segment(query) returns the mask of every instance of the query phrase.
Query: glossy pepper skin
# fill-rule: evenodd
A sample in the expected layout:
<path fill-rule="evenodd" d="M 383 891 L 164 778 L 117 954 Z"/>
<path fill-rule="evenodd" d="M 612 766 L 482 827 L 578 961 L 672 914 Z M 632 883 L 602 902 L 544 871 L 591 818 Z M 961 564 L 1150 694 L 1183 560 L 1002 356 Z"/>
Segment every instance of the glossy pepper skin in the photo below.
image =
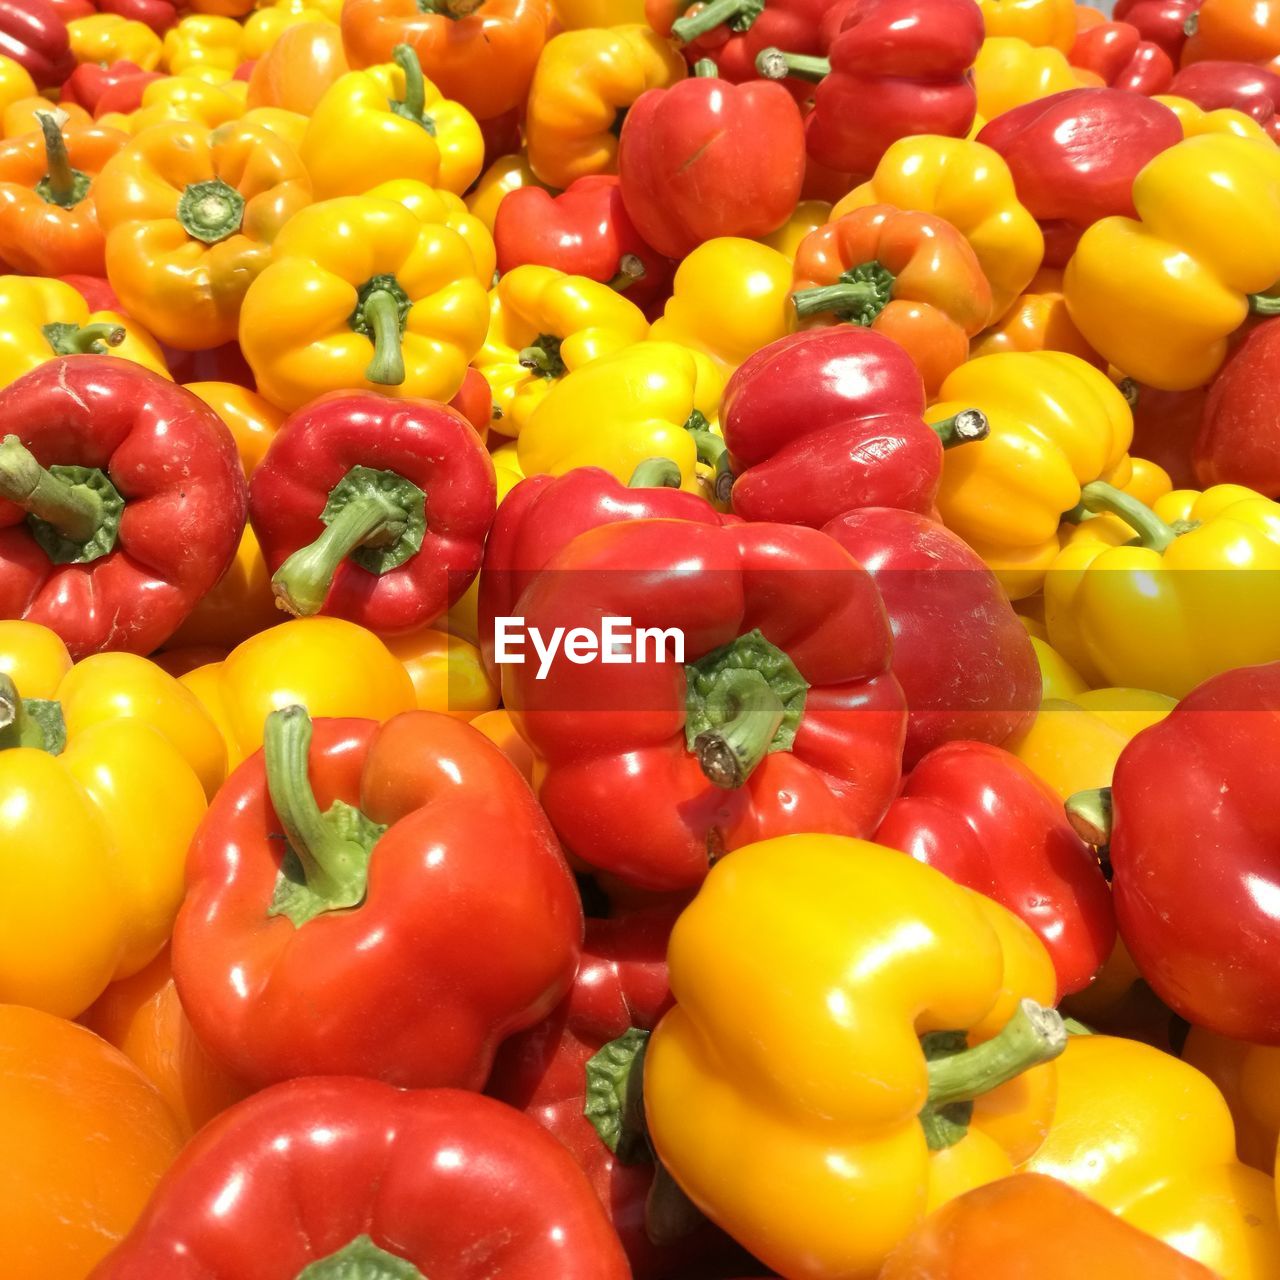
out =
<path fill-rule="evenodd" d="M 1056 1065 L 1057 1095 L 1053 1123 L 1044 1142 L 1025 1167 L 1031 1172 L 1048 1174 L 1081 1191 L 1131 1225 L 1173 1246 L 1220 1275 L 1262 1280 L 1280 1267 L 1280 1242 L 1272 1179 L 1236 1162 L 1231 1117 L 1223 1097 L 1206 1077 L 1171 1055 L 1134 1040 L 1096 1035 L 1074 1036 Z"/>
<path fill-rule="evenodd" d="M 1144 39 L 1138 29 L 1125 22 L 1104 22 L 1081 30 L 1069 54 L 1071 64 L 1075 67 L 1094 72 L 1110 87 L 1145 95 L 1176 91 L 1169 88 L 1174 76 L 1174 64 L 1165 51 L 1154 43 Z"/>
<path fill-rule="evenodd" d="M 232 1280 L 252 1274 L 267 1280 L 290 1280 L 306 1272 L 452 1280 L 531 1280 L 552 1275 L 569 1280 L 627 1280 L 625 1257 L 585 1176 L 564 1149 L 535 1122 L 497 1101 L 451 1088 L 403 1092 L 373 1081 L 332 1078 L 288 1081 L 247 1100 L 212 1122 L 182 1153 L 126 1241 L 92 1274 L 94 1280 L 140 1280 L 162 1274 L 177 1280 Z M 268 1203 L 299 1226 L 282 1232 L 278 1217 L 260 1212 Z M 244 1188 L 227 1212 L 228 1188 Z"/>
<path fill-rule="evenodd" d="M 59 633 L 76 659 L 108 647 L 147 654 L 166 640 L 230 564 L 243 527 L 247 503 L 246 486 L 229 432 L 214 413 L 183 389 L 127 362 L 92 355 L 52 360 L 0 392 L 0 418 L 8 433 L 0 450 L 6 497 L 0 541 L 0 613 L 42 623 Z"/>
<path fill-rule="evenodd" d="M 983 126 L 978 140 L 997 151 L 1009 166 L 1021 202 L 1039 222 L 1045 238 L 1045 264 L 1052 267 L 1064 266 L 1085 229 L 1100 219 L 1112 215 L 1135 216 L 1130 187 L 1138 173 L 1153 157 L 1180 141 L 1183 134 L 1176 118 L 1166 107 L 1117 88 L 1084 88 L 1065 91 L 1018 107 Z"/>
<path fill-rule="evenodd" d="M 291 219 L 272 247 L 272 261 L 246 292 L 239 339 L 262 394 L 276 406 L 291 412 L 327 391 L 378 391 L 394 397 L 448 401 L 460 390 L 468 364 L 484 340 L 488 317 L 486 286 L 478 277 L 476 258 L 463 236 L 447 225 L 424 221 L 401 204 L 380 196 L 338 198 L 313 204 Z"/>
<path fill-rule="evenodd" d="M 722 407 L 725 439 L 734 475 L 732 498 L 735 512 L 748 520 L 775 520 L 819 527 L 852 508 L 892 506 L 927 513 L 934 506 L 944 449 L 940 435 L 924 425 L 925 396 L 920 377 L 910 356 L 892 339 L 854 324 L 796 332 L 763 348 L 744 363 L 727 384 Z"/>
<path fill-rule="evenodd" d="M 993 745 L 956 740 L 934 749 L 915 766 L 875 834 L 876 842 L 902 851 L 998 902 L 1016 914 L 1035 932 L 1053 960 L 1060 997 L 1086 988 L 1109 955 L 1116 936 L 1109 890 L 1093 850 L 1072 830 L 1058 795 L 1013 755 Z"/>
<path fill-rule="evenodd" d="M 614 131 L 619 112 L 628 110 L 646 90 L 669 87 L 685 76 L 685 65 L 673 47 L 645 25 L 626 25 L 608 28 L 568 31 L 551 38 L 538 62 L 529 95 L 524 134 L 532 173 L 551 187 L 566 188 L 579 177 L 616 171 L 618 138 Z"/>
<path fill-rule="evenodd" d="M 280 608 L 297 615 L 332 614 L 388 635 L 431 625 L 462 595 L 479 570 L 484 540 L 497 505 L 493 463 L 471 426 L 454 409 L 424 401 L 395 401 L 382 396 L 334 394 L 297 411 L 282 424 L 250 483 L 250 514 Z"/>
<path fill-rule="evenodd" d="M 1085 83 L 1101 84 L 1101 77 L 1073 67 L 1057 48 L 1036 46 L 1013 37 L 989 37 L 983 41 L 972 71 L 977 95 L 977 111 L 980 118 L 990 120 L 1038 99 L 1075 88 Z"/>
<path fill-rule="evenodd" d="M 954 1129 L 940 1134 L 926 1109 L 946 1063 L 927 1065 L 920 1033 L 947 1030 L 950 1050 L 1000 1037 L 991 1050 L 1016 1071 L 1061 1052 L 1065 1038 L 1054 1014 L 1033 1009 L 1053 993 L 1054 974 L 1043 949 L 1022 923 L 1003 908 L 894 850 L 833 836 L 799 835 L 740 848 L 717 866 L 673 930 L 668 960 L 675 1005 L 649 1039 L 644 1068 L 645 1115 L 655 1152 L 690 1200 L 772 1269 L 797 1280 L 838 1280 L 874 1276 L 886 1255 L 936 1206 L 980 1183 L 1007 1175 L 1038 1146 L 1052 1113 L 1053 1066 L 987 1077 L 952 1059 L 978 1099 Z M 1028 1052 L 1004 1057 L 1003 1046 L 1031 1020 L 1043 1030 L 1027 1036 Z M 765 1165 L 774 1172 L 769 1190 L 748 1171 Z"/>
<path fill-rule="evenodd" d="M 549 663 L 504 665 L 504 702 L 540 761 L 540 800 L 571 852 L 636 887 L 664 892 L 695 888 L 718 858 L 753 840 L 803 829 L 865 835 L 875 826 L 896 788 L 906 716 L 901 690 L 889 669 L 892 648 L 888 623 L 872 580 L 840 546 L 815 530 L 764 523 L 731 527 L 643 519 L 612 524 L 581 534 L 550 562 L 519 598 L 527 629 L 590 621 L 601 584 L 607 584 L 615 612 L 637 627 L 679 627 L 686 636 L 682 666 L 667 645 L 647 663 L 592 669 L 590 679 L 560 651 Z"/>
<path fill-rule="evenodd" d="M 1169 57 L 1175 67 L 1179 65 L 1181 53 L 1187 39 L 1186 29 L 1187 21 L 1196 10 L 1198 0 L 1117 0 L 1113 10 L 1114 18 L 1136 27 L 1144 39 L 1158 45 Z"/>
<path fill-rule="evenodd" d="M 486 0 L 477 6 L 462 0 L 446 0 L 425 10 L 418 0 L 353 0 L 343 6 L 341 17 L 343 40 L 352 67 L 364 67 L 389 61 L 395 45 L 406 43 L 413 47 L 428 78 L 439 87 L 444 97 L 461 102 L 477 119 L 488 120 L 524 104 L 547 34 L 551 14 L 547 0 Z"/>
<path fill-rule="evenodd" d="M 1190 100 L 1206 110 L 1226 108 L 1239 110 L 1261 125 L 1273 141 L 1280 142 L 1280 75 L 1275 71 L 1241 62 L 1205 61 L 1193 63 L 1179 71 L 1166 91 Z"/>
<path fill-rule="evenodd" d="M 151 27 L 157 34 L 162 35 L 178 20 L 177 6 L 169 0 L 95 0 L 96 6 L 100 12 L 118 15 L 127 19 L 142 22 Z"/>
<path fill-rule="evenodd" d="M 173 964 L 177 988 L 198 1035 L 215 1057 L 242 1079 L 258 1086 L 300 1075 L 345 1074 L 377 1078 L 404 1087 L 443 1086 L 480 1089 L 500 1040 L 541 1020 L 568 991 L 578 961 L 583 919 L 573 879 L 528 786 L 496 747 L 466 724 L 437 713 L 413 711 L 383 725 L 363 720 L 318 721 L 296 706 L 273 713 L 266 723 L 264 753 L 244 762 L 220 792 L 193 844 L 188 863 L 188 893 L 174 929 Z M 503 830 L 502 842 L 476 841 L 483 830 Z M 290 850 L 303 870 L 283 869 Z"/>
<path fill-rule="evenodd" d="M 1203 0 L 1196 11 L 1195 29 L 1189 36 L 1182 55 L 1182 66 L 1205 60 L 1224 60 L 1266 64 L 1280 56 L 1280 14 L 1273 5 L 1243 3 L 1239 0 Z"/>
<path fill-rule="evenodd" d="M 1052 47 L 1064 53 L 1069 51 L 1076 35 L 1075 5 L 1073 0 L 978 0 L 987 35 L 999 38 L 1018 38 L 1035 47 Z"/>
<path fill-rule="evenodd" d="M 1186 1062 L 1209 1077 L 1222 1093 L 1231 1111 L 1236 1135 L 1236 1149 L 1241 1162 L 1270 1175 L 1276 1166 L 1277 1140 L 1280 1136 L 1280 1109 L 1274 1084 L 1280 1063 L 1280 1048 L 1226 1038 L 1200 1027 L 1191 1027 L 1181 1055 Z"/>
<path fill-rule="evenodd" d="M 903 689 L 910 714 L 903 763 L 909 769 L 937 746 L 956 739 L 974 739 L 1000 746 L 1032 725 L 1040 699 L 1041 677 L 1032 643 L 989 569 L 956 535 L 923 514 L 889 508 L 868 507 L 843 513 L 823 527 L 873 576 L 884 601 L 894 638 L 893 671 Z"/>
<path fill-rule="evenodd" d="M 1241 484 L 1271 498 L 1280 497 L 1280 411 L 1275 392 L 1280 372 L 1280 320 L 1268 320 L 1253 329 L 1210 385 L 1194 439 L 1192 458 L 1196 478 L 1202 485 Z"/>
<path fill-rule="evenodd" d="M 1084 340 L 1072 322 L 1066 308 L 1061 271 L 1046 267 L 1040 270 L 998 323 L 981 332 L 970 345 L 970 355 L 974 357 L 1005 352 L 1054 350 L 1068 353 L 1094 364 L 1101 365 L 1101 359 Z"/>
<path fill-rule="evenodd" d="M 946 376 L 969 356 L 969 340 L 991 320 L 991 288 L 971 247 L 956 229 L 938 217 L 885 205 L 868 205 L 817 228 L 802 240 L 796 252 L 793 303 L 798 319 L 812 323 L 850 322 L 872 328 L 905 348 L 923 377 L 927 394 L 934 394 Z"/>
<path fill-rule="evenodd" d="M 107 237 L 106 274 L 127 310 L 164 342 L 183 350 L 199 350 L 232 341 L 237 337 L 240 308 L 250 283 L 270 262 L 272 241 L 288 219 L 310 201 L 310 181 L 296 153 L 286 142 L 261 126 L 235 123 L 211 131 L 198 125 L 175 123 L 145 130 L 106 164 L 94 189 L 98 218 Z"/>
<path fill-rule="evenodd" d="M 1148 163 L 1135 178 L 1132 197 L 1139 219 L 1112 217 L 1095 224 L 1084 235 L 1065 273 L 1066 300 L 1074 322 L 1089 342 L 1115 366 L 1138 380 L 1163 389 L 1182 390 L 1209 382 L 1224 360 L 1229 335 L 1246 319 L 1249 309 L 1248 295 L 1270 288 L 1280 274 L 1280 150 L 1261 142 L 1221 134 L 1186 138 Z M 1182 195 L 1194 188 L 1201 198 L 1188 202 Z"/>
<path fill-rule="evenodd" d="M 627 113 L 619 138 L 618 165 L 622 196 L 627 212 L 642 238 L 669 258 L 681 259 L 703 242 L 721 236 L 760 237 L 778 229 L 796 209 L 804 178 L 805 123 L 793 97 L 782 86 L 760 81 L 735 86 L 699 64 L 693 77 L 666 89 L 652 89 L 640 96 Z"/>
<path fill-rule="evenodd" d="M 21 65 L 41 88 L 56 87 L 74 71 L 76 65 L 65 23 L 49 0 L 6 0 L 0 7 L 0 53 Z"/>
<path fill-rule="evenodd" d="M 145 72 L 135 63 L 125 60 L 118 60 L 107 65 L 91 62 L 81 64 L 63 84 L 60 91 L 60 102 L 81 106 L 92 115 L 106 92 L 134 79 L 144 77 L 142 83 L 148 83 L 151 78 L 158 78 L 158 73 Z"/>
<path fill-rule="evenodd" d="M 643 240 L 626 211 L 617 175 L 595 175 L 577 179 L 564 191 L 556 195 L 538 186 L 525 186 L 511 192 L 499 204 L 493 228 L 499 273 L 504 274 L 521 265 L 542 265 L 624 289 L 627 298 L 643 310 L 668 296 L 674 265 Z M 644 272 L 632 278 L 635 266 L 631 259 L 636 260 Z"/>

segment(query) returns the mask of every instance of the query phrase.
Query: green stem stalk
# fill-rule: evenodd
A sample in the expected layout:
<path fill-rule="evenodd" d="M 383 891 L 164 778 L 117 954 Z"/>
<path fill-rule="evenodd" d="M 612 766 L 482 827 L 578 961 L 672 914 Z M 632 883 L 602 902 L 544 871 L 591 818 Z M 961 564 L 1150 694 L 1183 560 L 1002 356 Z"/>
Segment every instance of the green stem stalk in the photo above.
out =
<path fill-rule="evenodd" d="M 821 57 L 791 53 L 771 47 L 761 51 L 756 60 L 756 69 L 763 78 L 771 80 L 782 80 L 790 77 L 815 82 L 822 80 L 831 72 L 830 60 Z"/>
<path fill-rule="evenodd" d="M 84 486 L 70 484 L 44 469 L 16 435 L 7 435 L 0 444 L 0 498 L 10 501 L 52 526 L 64 537 L 74 542 L 84 542 L 91 538 L 101 525 L 103 504 L 100 496 Z"/>

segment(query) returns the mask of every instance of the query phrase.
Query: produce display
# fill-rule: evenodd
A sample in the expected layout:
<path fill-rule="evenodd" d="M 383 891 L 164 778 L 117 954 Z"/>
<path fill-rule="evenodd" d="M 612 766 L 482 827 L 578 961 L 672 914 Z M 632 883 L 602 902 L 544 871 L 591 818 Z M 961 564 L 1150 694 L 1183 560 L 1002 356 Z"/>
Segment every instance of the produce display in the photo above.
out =
<path fill-rule="evenodd" d="M 0 0 L 0 1166 L 0 1277 L 23 1280 L 1280 1280 L 1280 5 L 1245 0 L 663 0 Z"/>

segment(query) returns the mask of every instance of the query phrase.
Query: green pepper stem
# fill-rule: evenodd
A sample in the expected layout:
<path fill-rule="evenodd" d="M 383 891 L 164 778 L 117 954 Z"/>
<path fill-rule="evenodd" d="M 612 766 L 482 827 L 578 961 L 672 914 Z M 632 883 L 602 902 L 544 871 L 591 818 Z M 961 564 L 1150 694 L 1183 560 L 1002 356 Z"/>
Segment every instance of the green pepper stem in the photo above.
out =
<path fill-rule="evenodd" d="M 49 201 L 65 208 L 73 207 L 84 196 L 77 182 L 77 174 L 70 164 L 65 138 L 58 117 L 52 113 L 41 111 L 36 114 L 43 134 L 46 153 L 46 170 L 44 190 Z"/>
<path fill-rule="evenodd" d="M 71 484 L 55 476 L 41 465 L 16 435 L 6 435 L 0 445 L 0 497 L 14 503 L 55 528 L 61 535 L 74 542 L 87 542 L 101 526 L 103 502 L 97 494 L 85 486 Z"/>
<path fill-rule="evenodd" d="M 410 514 L 378 493 L 348 501 L 313 542 L 293 552 L 273 575 L 272 587 L 280 607 L 296 616 L 314 616 L 322 609 L 338 569 L 351 553 L 363 546 L 382 545 L 397 540 L 403 533 Z"/>
<path fill-rule="evenodd" d="M 420 119 L 425 115 L 425 79 L 420 60 L 415 50 L 408 44 L 402 43 L 395 46 L 392 57 L 394 62 L 403 70 L 405 81 L 405 90 L 402 104 L 407 114 Z"/>
<path fill-rule="evenodd" d="M 567 369 L 561 354 L 562 339 L 555 334 L 543 333 L 537 335 L 533 342 L 519 351 L 517 358 L 519 364 L 534 374 L 550 379 L 554 379 L 564 376 Z"/>
<path fill-rule="evenodd" d="M 722 671 L 707 699 L 708 707 L 717 720 L 722 713 L 726 718 L 714 728 L 700 733 L 694 741 L 694 750 L 703 773 L 710 782 L 723 789 L 740 788 L 768 753 L 784 717 L 786 707 L 760 672 L 744 669 Z"/>
<path fill-rule="evenodd" d="M 1199 12 L 1197 11 L 1190 14 L 1185 21 L 1182 29 L 1185 36 L 1189 38 L 1193 37 L 1198 33 L 1199 16 Z"/>
<path fill-rule="evenodd" d="M 694 78 L 715 78 L 719 75 L 718 66 L 712 58 L 701 58 L 696 61 L 692 69 Z"/>
<path fill-rule="evenodd" d="M 830 73 L 831 67 L 829 59 L 815 56 L 790 53 L 771 47 L 762 50 L 756 59 L 756 69 L 763 78 L 771 80 L 780 80 L 790 77 L 817 82 Z"/>
<path fill-rule="evenodd" d="M 979 441 L 988 437 L 990 430 L 990 424 L 985 414 L 980 410 L 973 408 L 963 410 L 952 416 L 929 425 L 938 437 L 945 450 L 962 444 Z"/>
<path fill-rule="evenodd" d="M 16 747 L 44 747 L 44 736 L 39 726 L 30 718 L 14 681 L 9 674 L 0 672 L 0 749 Z"/>
<path fill-rule="evenodd" d="M 1074 831 L 1087 843 L 1100 849 L 1110 843 L 1113 816 L 1112 793 L 1108 787 L 1081 791 L 1070 796 L 1065 803 L 1066 815 Z"/>
<path fill-rule="evenodd" d="M 56 348 L 59 354 L 106 354 L 108 349 L 120 346 L 126 338 L 126 330 L 122 326 L 104 322 L 99 322 L 77 328 L 61 337 Z"/>
<path fill-rule="evenodd" d="M 1255 315 L 1270 316 L 1280 315 L 1280 296 L 1276 296 L 1264 294 L 1251 294 L 1249 298 L 1250 309 Z"/>
<path fill-rule="evenodd" d="M 485 0 L 419 0 L 419 6 L 424 12 L 446 17 L 452 20 L 459 20 L 470 15 L 480 8 Z"/>
<path fill-rule="evenodd" d="M 794 292 L 790 297 L 798 319 L 804 319 L 814 315 L 830 312 L 839 313 L 860 311 L 864 308 L 871 308 L 875 314 L 880 310 L 881 291 L 872 283 L 859 281 L 820 286 Z"/>
<path fill-rule="evenodd" d="M 364 373 L 367 380 L 378 385 L 399 386 L 405 381 L 406 373 L 403 356 L 399 301 L 389 290 L 377 289 L 370 294 L 364 304 L 364 317 L 374 337 L 374 357 Z"/>
<path fill-rule="evenodd" d="M 616 275 L 607 282 L 608 286 L 618 292 L 623 292 L 639 281 L 644 279 L 646 275 L 646 269 L 644 263 L 637 255 L 629 253 L 622 255 L 619 261 L 619 269 Z"/>
<path fill-rule="evenodd" d="M 695 14 L 681 17 L 671 25 L 671 36 L 686 44 L 726 23 L 732 23 L 734 31 L 747 31 L 764 10 L 764 0 L 710 0 Z"/>
<path fill-rule="evenodd" d="M 1107 513 L 1115 515 L 1134 530 L 1143 546 L 1158 552 L 1165 551 L 1179 535 L 1179 531 L 1164 521 L 1149 507 L 1136 498 L 1105 482 L 1097 481 L 1085 485 L 1082 490 L 1080 503 L 1062 517 L 1069 523 L 1079 523 L 1086 513 Z"/>
<path fill-rule="evenodd" d="M 628 482 L 629 488 L 660 487 L 679 489 L 682 481 L 680 470 L 676 463 L 669 459 L 660 457 L 644 459 L 635 469 Z"/>

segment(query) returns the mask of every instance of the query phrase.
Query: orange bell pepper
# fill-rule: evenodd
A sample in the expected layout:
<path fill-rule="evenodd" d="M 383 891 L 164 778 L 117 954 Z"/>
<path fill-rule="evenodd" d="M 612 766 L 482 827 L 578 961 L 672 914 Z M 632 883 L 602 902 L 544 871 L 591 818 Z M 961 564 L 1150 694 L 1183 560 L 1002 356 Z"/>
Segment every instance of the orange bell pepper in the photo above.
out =
<path fill-rule="evenodd" d="M 488 677 L 480 651 L 475 645 L 446 631 L 428 627 L 398 636 L 384 638 L 384 643 L 403 664 L 413 683 L 419 709 L 438 712 L 467 721 L 497 708 L 500 694 Z"/>
<path fill-rule="evenodd" d="M 417 0 L 346 0 L 341 17 L 344 45 L 352 67 L 362 68 L 390 62 L 395 45 L 406 42 L 417 52 L 425 76 L 437 86 L 444 97 L 461 103 L 479 120 L 493 119 L 524 103 L 549 30 L 551 15 L 549 0 L 433 0 L 425 5 Z"/>
<path fill-rule="evenodd" d="M 922 375 L 927 393 L 934 395 L 948 374 L 969 357 L 969 339 L 991 320 L 992 291 L 972 247 L 952 225 L 935 216 L 876 203 L 862 207 L 813 231 L 801 241 L 795 259 L 792 300 L 799 321 L 824 324 L 846 321 L 864 325 L 894 340 L 907 351 Z"/>
<path fill-rule="evenodd" d="M 248 107 L 277 107 L 309 116 L 323 94 L 339 78 L 349 70 L 340 29 L 332 24 L 315 22 L 289 27 L 256 63 L 249 79 L 246 102 Z"/>
<path fill-rule="evenodd" d="M 1225 1097 L 1235 1123 L 1237 1154 L 1242 1162 L 1269 1174 L 1275 1168 L 1280 1122 L 1280 1047 L 1257 1045 L 1228 1039 L 1199 1027 L 1192 1026 L 1181 1054 L 1185 1060 L 1213 1080 Z"/>
<path fill-rule="evenodd" d="M 258 0 L 187 0 L 187 6 L 193 13 L 232 17 L 242 17 L 253 11 Z"/>
<path fill-rule="evenodd" d="M 1280 57 L 1280 5 L 1262 0 L 1203 0 L 1195 14 L 1192 32 L 1183 50 L 1181 61 L 1183 66 L 1199 61 L 1212 60 L 1267 63 Z"/>
<path fill-rule="evenodd" d="M 90 128 L 94 123 L 93 117 L 82 107 L 72 102 L 53 104 L 46 98 L 37 95 L 16 99 L 5 106 L 3 116 L 3 137 L 10 139 L 41 130 L 40 116 L 54 110 L 60 111 L 63 117 L 62 124 L 64 128 Z"/>
<path fill-rule="evenodd" d="M 534 782 L 534 757 L 531 749 L 517 731 L 509 713 L 503 707 L 495 710 L 485 712 L 471 720 L 471 726 L 482 733 L 498 746 L 532 786 Z"/>
<path fill-rule="evenodd" d="M 97 183 L 97 209 L 107 240 L 107 276 L 127 311 L 140 319 L 159 339 L 180 350 L 203 350 L 236 339 L 240 307 L 248 287 L 270 260 L 272 240 L 287 220 L 310 200 L 310 182 L 295 150 L 275 134 L 261 126 L 236 123 L 209 132 L 194 124 L 176 123 L 145 131 L 107 163 Z"/>
<path fill-rule="evenodd" d="M 977 336 L 971 344 L 970 354 L 973 358 L 998 352 L 1047 350 L 1067 352 L 1100 367 L 1105 367 L 1105 362 L 1089 345 L 1071 320 L 1065 304 L 1061 270 L 1041 268 L 1007 313 L 994 325 Z"/>

